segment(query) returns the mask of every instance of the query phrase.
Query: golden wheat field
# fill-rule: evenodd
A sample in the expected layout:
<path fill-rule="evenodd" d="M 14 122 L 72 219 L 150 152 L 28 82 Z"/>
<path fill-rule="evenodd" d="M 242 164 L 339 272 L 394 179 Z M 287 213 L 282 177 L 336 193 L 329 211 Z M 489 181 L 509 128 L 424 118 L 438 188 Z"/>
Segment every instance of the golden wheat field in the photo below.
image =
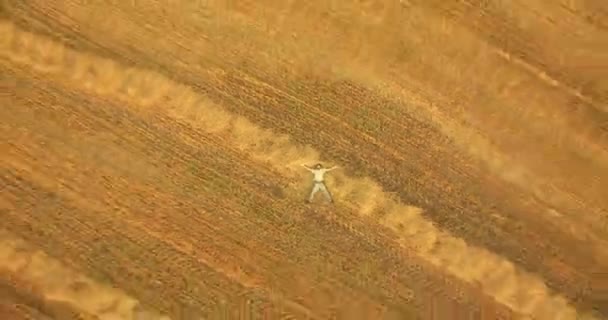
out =
<path fill-rule="evenodd" d="M 0 0 L 0 319 L 69 320 L 241 319 L 454 320 L 487 319 L 608 320 L 608 0 L 306 0 L 122 0 Z M 326 176 L 335 202 L 307 201 L 312 176 L 300 166 L 318 163 L 340 167 Z"/>

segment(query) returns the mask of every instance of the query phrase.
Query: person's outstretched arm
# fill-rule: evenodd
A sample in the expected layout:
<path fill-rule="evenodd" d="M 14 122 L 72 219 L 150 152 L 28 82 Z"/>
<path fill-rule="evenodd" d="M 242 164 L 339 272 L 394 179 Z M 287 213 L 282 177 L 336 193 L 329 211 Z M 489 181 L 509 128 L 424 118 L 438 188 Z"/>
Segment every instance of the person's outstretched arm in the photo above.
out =
<path fill-rule="evenodd" d="M 334 166 L 332 167 L 327 169 L 327 171 L 331 171 L 335 169 L 339 168 L 339 166 Z"/>
<path fill-rule="evenodd" d="M 304 164 L 302 164 L 300 165 L 309 171 L 311 171 L 312 173 L 313 169 Z"/>

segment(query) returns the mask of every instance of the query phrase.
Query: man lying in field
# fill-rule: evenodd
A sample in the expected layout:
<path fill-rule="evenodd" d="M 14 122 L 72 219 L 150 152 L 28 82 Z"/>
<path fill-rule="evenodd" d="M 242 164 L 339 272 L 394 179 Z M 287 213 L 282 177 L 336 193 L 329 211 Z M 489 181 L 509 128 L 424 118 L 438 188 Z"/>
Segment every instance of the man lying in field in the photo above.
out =
<path fill-rule="evenodd" d="M 324 181 L 324 174 L 339 167 L 335 166 L 330 168 L 324 168 L 320 162 L 311 168 L 305 165 L 301 165 L 308 170 L 313 174 L 313 186 L 309 197 L 307 202 L 311 203 L 315 195 L 319 190 L 324 194 L 328 201 L 333 203 L 333 199 Z"/>

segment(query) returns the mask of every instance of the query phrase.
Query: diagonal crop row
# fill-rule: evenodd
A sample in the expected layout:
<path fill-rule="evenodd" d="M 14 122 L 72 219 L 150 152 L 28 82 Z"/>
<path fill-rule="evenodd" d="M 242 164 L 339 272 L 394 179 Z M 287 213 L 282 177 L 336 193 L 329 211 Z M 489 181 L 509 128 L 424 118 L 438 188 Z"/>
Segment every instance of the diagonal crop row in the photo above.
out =
<path fill-rule="evenodd" d="M 27 243 L 6 231 L 0 231 L 0 270 L 17 273 L 22 277 L 36 284 L 41 291 L 45 299 L 66 303 L 101 319 L 140 319 L 144 313 L 147 319 L 169 320 L 169 318 L 161 316 L 151 311 L 143 309 L 137 300 L 118 290 L 99 283 L 72 270 L 42 252 L 33 249 Z"/>

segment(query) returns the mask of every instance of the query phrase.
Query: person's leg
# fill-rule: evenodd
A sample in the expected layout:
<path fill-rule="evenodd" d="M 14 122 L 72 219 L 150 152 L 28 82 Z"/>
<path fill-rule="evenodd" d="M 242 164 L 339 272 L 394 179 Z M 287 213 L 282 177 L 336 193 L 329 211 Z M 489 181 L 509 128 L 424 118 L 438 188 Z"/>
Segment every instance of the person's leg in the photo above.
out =
<path fill-rule="evenodd" d="M 314 183 L 310 194 L 308 200 L 308 202 L 312 202 L 314 196 L 320 189 L 319 183 Z"/>
<path fill-rule="evenodd" d="M 333 203 L 333 198 L 324 182 L 322 185 L 321 191 L 322 189 L 323 193 L 328 200 L 328 201 Z"/>

